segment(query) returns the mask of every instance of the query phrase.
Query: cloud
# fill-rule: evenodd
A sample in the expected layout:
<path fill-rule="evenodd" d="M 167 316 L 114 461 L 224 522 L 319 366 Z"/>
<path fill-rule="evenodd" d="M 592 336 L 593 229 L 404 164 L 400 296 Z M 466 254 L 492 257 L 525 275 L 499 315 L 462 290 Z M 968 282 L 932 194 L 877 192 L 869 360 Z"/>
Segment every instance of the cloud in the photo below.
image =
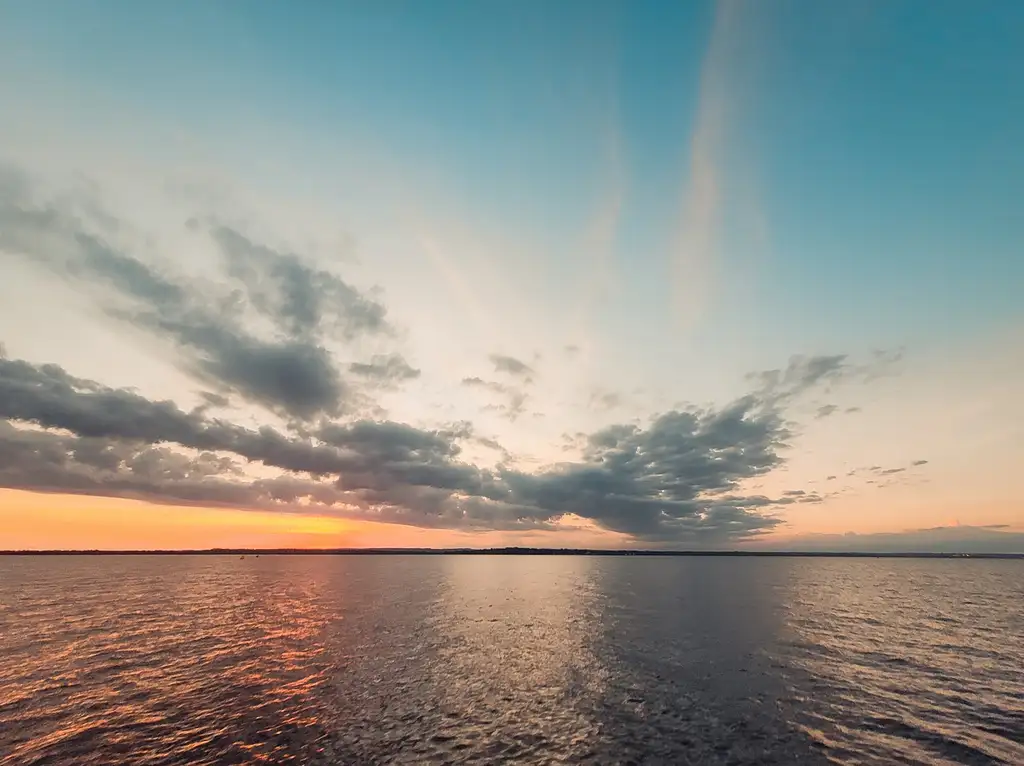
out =
<path fill-rule="evenodd" d="M 461 384 L 468 387 L 480 388 L 503 394 L 508 391 L 508 387 L 498 382 L 492 381 L 487 381 L 476 376 L 471 377 L 466 377 L 462 379 Z"/>
<path fill-rule="evenodd" d="M 882 466 L 876 465 L 865 467 L 856 468 L 848 472 L 847 476 L 854 476 L 866 474 L 872 474 L 876 476 L 882 476 L 899 474 L 907 471 L 911 468 L 921 466 L 927 464 L 928 460 L 917 460 L 912 462 L 909 466 L 887 468 Z"/>
<path fill-rule="evenodd" d="M 493 450 L 501 454 L 503 460 L 507 460 L 512 457 L 511 453 L 506 449 L 496 440 L 491 438 L 476 435 L 471 438 L 474 442 L 488 449 Z"/>
<path fill-rule="evenodd" d="M 34 491 L 130 497 L 161 503 L 257 508 L 269 505 L 270 498 L 261 481 L 241 482 L 237 480 L 238 468 L 233 459 L 205 451 L 190 455 L 164 447 L 143 445 L 109 439 L 18 429 L 6 422 L 0 422 L 0 482 L 4 487 Z"/>
<path fill-rule="evenodd" d="M 384 333 L 390 331 L 384 306 L 368 298 L 336 275 L 314 267 L 296 254 L 278 251 L 253 241 L 233 228 L 215 223 L 210 229 L 210 234 L 226 256 L 228 275 L 242 283 L 247 294 L 249 303 L 257 312 L 271 320 L 287 338 L 320 338 L 327 329 L 339 330 L 344 337 L 350 338 L 366 333 Z"/>
<path fill-rule="evenodd" d="M 108 307 L 108 313 L 172 341 L 185 352 L 185 368 L 209 384 L 291 416 L 309 418 L 322 413 L 337 415 L 345 410 L 348 390 L 325 347 L 296 337 L 262 339 L 243 329 L 236 309 L 210 309 L 217 303 L 203 297 L 202 286 L 171 281 L 146 264 L 122 253 L 88 235 L 77 233 L 76 240 L 81 247 L 80 258 L 71 261 L 72 273 L 82 279 L 100 279 L 129 300 L 125 305 Z"/>
<path fill-rule="evenodd" d="M 512 376 L 523 378 L 530 378 L 534 373 L 533 368 L 521 361 L 513 357 L 504 355 L 492 354 L 489 358 L 493 364 L 496 372 L 505 373 Z"/>
<path fill-rule="evenodd" d="M 488 391 L 501 395 L 506 400 L 502 403 L 490 404 L 484 407 L 485 410 L 498 412 L 512 423 L 525 411 L 525 404 L 529 397 L 524 391 L 518 388 L 495 381 L 488 381 L 475 376 L 462 378 L 461 385 Z"/>
<path fill-rule="evenodd" d="M 839 380 L 850 371 L 846 355 L 829 355 L 805 356 L 797 355 L 790 358 L 788 365 L 784 368 L 751 373 L 746 377 L 758 384 L 758 389 L 761 395 L 780 401 L 794 398 L 822 383 Z"/>
<path fill-rule="evenodd" d="M 797 355 L 791 357 L 786 367 L 749 373 L 746 378 L 755 384 L 757 394 L 782 406 L 812 390 L 819 389 L 830 391 L 837 385 L 853 381 L 868 382 L 891 371 L 902 358 L 902 351 L 890 352 L 875 352 L 868 363 L 852 363 L 846 354 L 809 356 Z M 819 408 L 817 417 L 825 417 L 835 412 L 837 406 L 828 404 Z"/>
<path fill-rule="evenodd" d="M 820 419 L 830 416 L 838 409 L 837 405 L 831 404 L 826 404 L 818 407 L 815 418 Z"/>
<path fill-rule="evenodd" d="M 360 334 L 390 334 L 383 305 L 369 299 L 336 276 L 312 267 L 297 255 L 280 252 L 254 242 L 233 229 L 219 224 L 209 230 L 225 256 L 225 280 L 218 285 L 187 278 L 131 255 L 87 226 L 89 216 L 65 204 L 36 202 L 30 195 L 31 186 L 24 175 L 7 169 L 0 184 L 0 247 L 101 292 L 96 298 L 107 314 L 172 344 L 180 352 L 179 363 L 189 373 L 221 393 L 233 393 L 283 415 L 307 420 L 323 414 L 337 416 L 351 409 L 359 399 L 341 375 L 322 339 L 335 334 L 349 340 Z M 254 316 L 270 320 L 271 332 L 259 334 L 250 329 Z M 387 370 L 392 374 L 408 374 L 397 360 Z M 241 289 L 229 289 L 234 280 Z"/>
<path fill-rule="evenodd" d="M 68 432 L 79 439 L 106 440 L 112 445 L 176 445 L 193 450 L 224 453 L 292 474 L 307 474 L 301 482 L 290 476 L 291 495 L 330 504 L 388 505 L 396 496 L 407 497 L 417 489 L 451 495 L 455 491 L 483 493 L 487 479 L 477 468 L 455 460 L 460 450 L 454 441 L 468 435 L 467 429 L 429 432 L 390 422 L 360 421 L 343 426 L 331 424 L 318 427 L 311 434 L 291 435 L 265 426 L 255 431 L 217 419 L 207 419 L 199 412 L 186 413 L 170 402 L 154 402 L 124 389 L 112 389 L 70 375 L 55 365 L 35 366 L 19 360 L 0 360 L 0 418 Z M 333 485 L 324 487 L 319 479 L 332 476 Z"/>
<path fill-rule="evenodd" d="M 721 164 L 723 149 L 728 134 L 726 66 L 732 42 L 731 3 L 716 3 L 714 22 L 709 43 L 701 65 L 695 120 L 689 147 L 689 173 L 686 183 L 672 263 L 675 311 L 682 321 L 690 322 L 699 314 L 709 289 L 723 214 L 723 181 Z"/>
<path fill-rule="evenodd" d="M 382 386 L 393 387 L 404 381 L 410 380 L 420 377 L 420 369 L 413 368 L 400 354 L 391 354 L 389 355 L 375 355 L 369 363 L 350 363 L 349 368 L 350 373 L 370 380 Z"/>
<path fill-rule="evenodd" d="M 224 390 L 235 392 L 247 399 L 287 415 L 303 419 L 309 419 L 321 414 L 336 416 L 350 410 L 352 393 L 335 367 L 329 354 L 324 348 L 296 342 L 267 343 L 212 326 L 204 328 L 181 328 L 182 338 L 192 342 L 201 354 L 193 370 L 201 377 Z"/>
<path fill-rule="evenodd" d="M 525 407 L 528 397 L 526 393 L 520 390 L 510 389 L 508 392 L 508 401 L 501 404 L 489 405 L 485 408 L 499 412 L 507 419 L 511 422 L 515 422 L 525 411 Z"/>
<path fill-rule="evenodd" d="M 778 452 L 788 434 L 778 413 L 752 397 L 745 397 L 720 410 L 673 411 L 657 417 L 646 430 L 634 425 L 615 425 L 589 435 L 582 462 L 562 465 L 538 474 L 505 477 L 518 501 L 556 513 L 570 513 L 593 520 L 607 529 L 628 533 L 639 539 L 659 542 L 712 543 L 752 536 L 778 525 L 779 519 L 754 511 L 775 503 L 767 498 L 734 494 L 741 481 L 766 473 L 783 462 Z"/>
<path fill-rule="evenodd" d="M 201 398 L 203 398 L 205 406 L 223 408 L 230 406 L 230 400 L 229 398 L 219 394 L 204 391 L 200 393 Z"/>
<path fill-rule="evenodd" d="M 533 473 L 508 468 L 484 469 L 462 460 L 460 442 L 476 438 L 467 423 L 431 431 L 389 421 L 325 422 L 290 433 L 267 427 L 252 429 L 182 410 L 168 401 L 151 401 L 135 393 L 75 377 L 59 367 L 0 358 L 0 417 L 21 426 L 4 428 L 8 450 L 21 456 L 4 467 L 5 486 L 145 497 L 158 500 L 238 504 L 242 507 L 321 506 L 343 514 L 429 526 L 496 529 L 549 528 L 568 513 L 647 542 L 672 545 L 719 545 L 756 536 L 782 523 L 770 510 L 796 502 L 819 502 L 819 496 L 793 491 L 777 499 L 740 492 L 741 483 L 782 466 L 789 430 L 773 401 L 749 394 L 720 409 L 677 410 L 659 415 L 645 427 L 629 424 L 612 425 L 584 437 L 582 461 L 555 465 Z M 235 474 L 236 467 L 257 463 L 281 473 L 269 478 Z M 212 474 L 202 466 L 224 466 Z"/>

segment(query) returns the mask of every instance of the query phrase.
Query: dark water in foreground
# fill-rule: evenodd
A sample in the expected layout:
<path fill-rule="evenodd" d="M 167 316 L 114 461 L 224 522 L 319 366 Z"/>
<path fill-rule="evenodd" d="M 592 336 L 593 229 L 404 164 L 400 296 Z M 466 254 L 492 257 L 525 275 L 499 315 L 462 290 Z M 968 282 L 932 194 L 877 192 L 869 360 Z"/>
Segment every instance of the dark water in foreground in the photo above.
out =
<path fill-rule="evenodd" d="M 933 560 L 536 557 L 226 557 L 0 558 L 0 764 L 398 763 L 907 763 L 1024 764 L 1024 561 Z"/>

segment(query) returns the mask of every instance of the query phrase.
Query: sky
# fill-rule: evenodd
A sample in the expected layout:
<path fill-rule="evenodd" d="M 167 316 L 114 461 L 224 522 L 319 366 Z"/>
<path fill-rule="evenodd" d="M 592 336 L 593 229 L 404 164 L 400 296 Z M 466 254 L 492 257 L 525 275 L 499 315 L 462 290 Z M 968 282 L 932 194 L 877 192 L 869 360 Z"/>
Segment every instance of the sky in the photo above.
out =
<path fill-rule="evenodd" d="M 1024 4 L 995 2 L 969 15 L 961 2 L 582 2 L 151 2 L 43 0 L 0 8 L 0 548 L 431 547 L 526 545 L 565 547 L 1024 550 L 1024 301 Z"/>

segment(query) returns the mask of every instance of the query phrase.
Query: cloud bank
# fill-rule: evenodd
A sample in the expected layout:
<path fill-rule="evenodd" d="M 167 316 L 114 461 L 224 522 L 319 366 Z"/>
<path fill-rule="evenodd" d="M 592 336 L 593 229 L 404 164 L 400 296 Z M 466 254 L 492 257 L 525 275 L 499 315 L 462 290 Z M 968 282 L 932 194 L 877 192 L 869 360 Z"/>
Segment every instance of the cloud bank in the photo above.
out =
<path fill-rule="evenodd" d="M 583 460 L 559 464 L 531 473 L 505 467 L 484 469 L 462 459 L 462 445 L 473 437 L 472 426 L 463 423 L 446 430 L 427 430 L 397 422 L 364 420 L 341 422 L 324 419 L 297 429 L 249 428 L 196 411 L 186 412 L 170 401 L 152 401 L 134 392 L 75 377 L 59 366 L 0 358 L 0 416 L 7 421 L 0 433 L 3 487 L 139 497 L 162 502 L 183 501 L 254 508 L 331 509 L 350 516 L 431 526 L 495 529 L 551 528 L 561 517 L 572 514 L 644 541 L 663 543 L 718 543 L 756 536 L 782 523 L 771 511 L 794 502 L 820 502 L 820 497 L 796 492 L 776 499 L 740 491 L 741 483 L 779 467 L 790 430 L 772 402 L 751 394 L 720 409 L 675 410 L 655 417 L 647 426 L 613 425 L 586 436 Z M 271 474 L 263 478 L 250 475 L 253 465 Z"/>

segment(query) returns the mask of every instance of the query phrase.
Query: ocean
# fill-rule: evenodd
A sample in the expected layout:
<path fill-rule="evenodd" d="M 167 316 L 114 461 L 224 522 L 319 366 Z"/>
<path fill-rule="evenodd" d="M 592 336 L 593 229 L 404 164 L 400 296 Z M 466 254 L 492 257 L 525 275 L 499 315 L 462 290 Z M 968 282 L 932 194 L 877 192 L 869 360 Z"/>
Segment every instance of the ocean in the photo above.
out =
<path fill-rule="evenodd" d="M 0 558 L 0 764 L 434 764 L 457 763 L 574 764 L 1024 764 L 1024 560 L 1013 560 L 450 555 L 306 556 L 16 556 Z"/>

